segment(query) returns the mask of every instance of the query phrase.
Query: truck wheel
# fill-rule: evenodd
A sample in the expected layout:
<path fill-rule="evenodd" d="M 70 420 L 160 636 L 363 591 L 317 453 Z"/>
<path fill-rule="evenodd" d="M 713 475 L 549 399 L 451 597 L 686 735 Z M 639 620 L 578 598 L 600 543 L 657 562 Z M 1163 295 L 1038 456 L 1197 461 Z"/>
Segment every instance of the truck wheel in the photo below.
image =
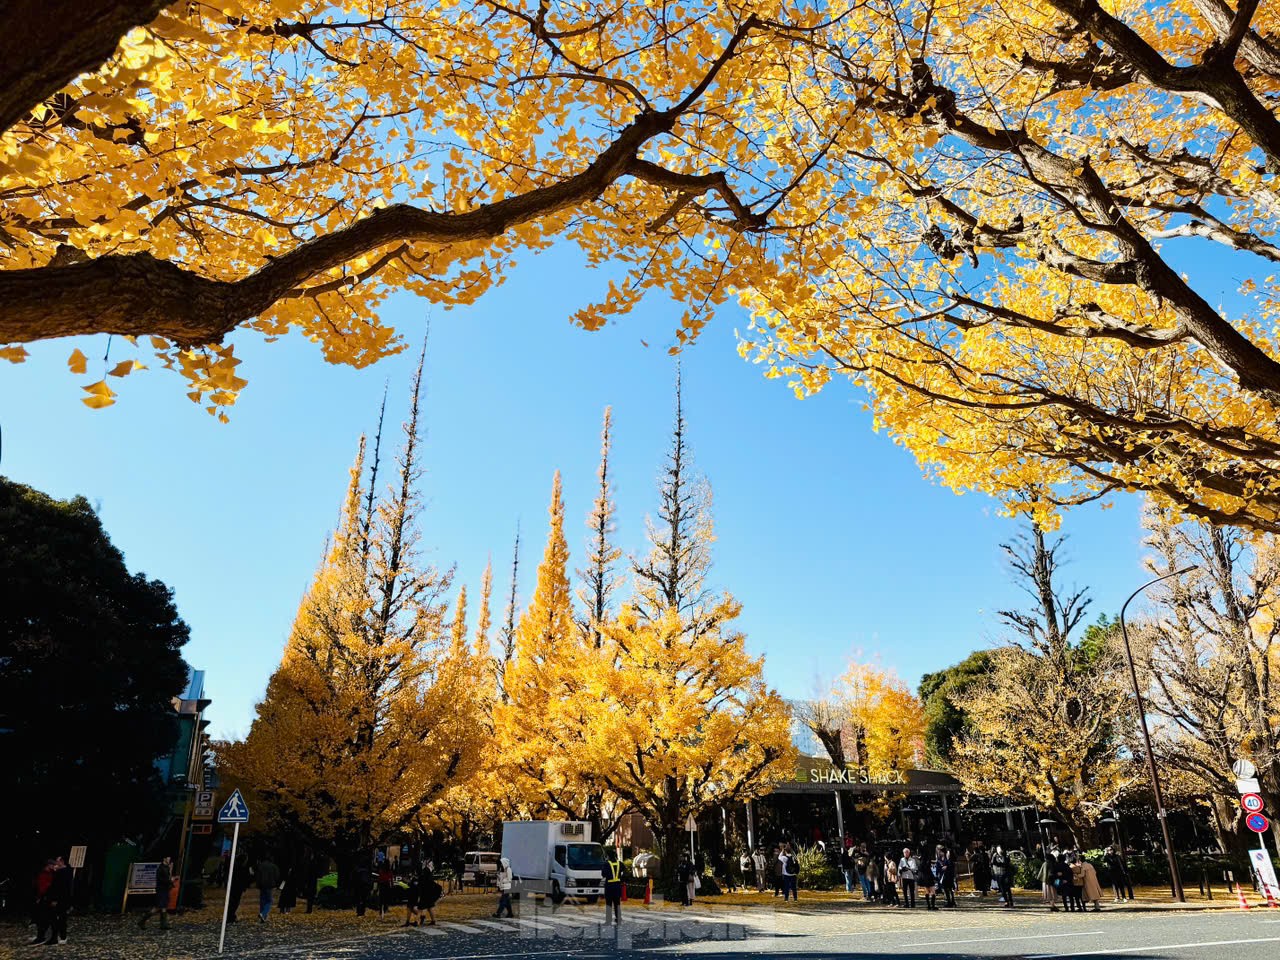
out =
<path fill-rule="evenodd" d="M 558 905 L 564 901 L 565 895 L 561 889 L 558 881 L 552 880 L 552 890 L 550 896 L 553 904 Z"/>

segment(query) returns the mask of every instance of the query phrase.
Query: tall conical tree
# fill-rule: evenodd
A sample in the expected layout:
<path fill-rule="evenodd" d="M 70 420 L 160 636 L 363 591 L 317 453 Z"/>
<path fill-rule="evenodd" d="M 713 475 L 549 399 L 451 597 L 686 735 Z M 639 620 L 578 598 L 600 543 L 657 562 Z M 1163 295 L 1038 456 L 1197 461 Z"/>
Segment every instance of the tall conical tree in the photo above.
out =
<path fill-rule="evenodd" d="M 459 650 L 464 649 L 467 645 L 467 590 L 465 584 L 460 587 L 458 598 L 456 602 L 454 617 L 451 627 L 451 642 L 454 649 Z"/>
<path fill-rule="evenodd" d="M 545 662 L 556 648 L 564 644 L 573 634 L 572 596 L 567 571 L 569 554 L 564 531 L 564 510 L 560 472 L 554 473 L 551 503 L 549 508 L 550 526 L 544 556 L 537 569 L 534 594 L 520 619 L 516 640 L 516 657 L 520 662 Z"/>
<path fill-rule="evenodd" d="M 480 743 L 474 735 L 480 704 L 476 660 L 468 649 L 454 651 L 444 628 L 442 597 L 449 587 L 450 575 L 420 561 L 418 549 L 419 404 L 422 376 L 420 360 L 395 482 L 368 507 L 363 439 L 351 475 L 339 523 L 314 582 L 302 602 L 279 668 L 271 679 L 247 739 L 224 751 L 229 783 L 252 788 L 266 802 L 268 818 L 328 849 L 348 869 L 359 853 L 417 822 L 445 790 L 470 778 L 478 764 Z"/>
<path fill-rule="evenodd" d="M 601 625 L 611 614 L 611 597 L 619 582 L 613 568 L 622 555 L 611 539 L 615 531 L 615 508 L 609 464 L 612 439 L 612 407 L 605 407 L 601 436 L 601 453 L 597 476 L 598 480 L 597 495 L 587 519 L 589 533 L 587 547 L 587 566 L 577 573 L 583 585 L 578 594 L 584 610 L 580 625 L 584 637 L 589 639 L 598 649 L 602 643 Z"/>
<path fill-rule="evenodd" d="M 477 653 L 486 657 L 492 657 L 489 634 L 492 625 L 491 605 L 493 572 L 491 558 L 487 564 L 482 576 L 481 585 L 481 592 L 475 640 L 475 646 Z"/>
<path fill-rule="evenodd" d="M 520 527 L 517 521 L 513 550 L 509 595 L 503 624 L 499 636 L 499 650 L 495 662 L 495 675 L 500 698 L 502 703 L 510 702 L 507 686 L 507 672 L 515 656 L 517 637 L 518 581 L 520 549 Z"/>
<path fill-rule="evenodd" d="M 655 623 L 664 619 L 667 610 L 675 610 L 688 630 L 698 633 L 715 627 L 709 619 L 716 606 L 710 600 L 705 581 L 711 565 L 710 548 L 715 539 L 710 507 L 711 497 L 709 484 L 696 473 L 688 440 L 683 405 L 681 372 L 677 366 L 675 389 L 675 415 L 670 446 L 659 492 L 659 508 L 656 520 L 646 520 L 650 551 L 645 560 L 632 559 L 637 593 L 634 604 L 637 615 L 643 620 Z"/>

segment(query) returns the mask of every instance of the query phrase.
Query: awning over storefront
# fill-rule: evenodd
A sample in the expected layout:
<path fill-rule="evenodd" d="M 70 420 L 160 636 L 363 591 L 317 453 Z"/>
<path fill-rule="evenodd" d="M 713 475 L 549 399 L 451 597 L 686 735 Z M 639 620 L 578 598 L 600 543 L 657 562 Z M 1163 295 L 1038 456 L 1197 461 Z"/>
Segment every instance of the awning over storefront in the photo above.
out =
<path fill-rule="evenodd" d="M 777 794 L 829 793 L 833 791 L 860 794 L 959 794 L 963 787 L 956 778 L 944 772 L 925 770 L 897 770 L 849 766 L 837 767 L 828 760 L 814 757 L 801 756 L 793 779 L 778 782 L 772 791 Z"/>

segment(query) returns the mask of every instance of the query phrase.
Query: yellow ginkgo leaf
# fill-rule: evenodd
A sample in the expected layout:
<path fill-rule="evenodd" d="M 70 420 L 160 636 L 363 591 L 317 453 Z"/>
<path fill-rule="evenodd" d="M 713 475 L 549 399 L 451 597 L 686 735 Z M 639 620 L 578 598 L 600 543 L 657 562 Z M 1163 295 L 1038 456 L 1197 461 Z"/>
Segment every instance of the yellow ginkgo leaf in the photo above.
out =
<path fill-rule="evenodd" d="M 4 359 L 14 363 L 20 363 L 26 360 L 29 355 L 27 350 L 21 346 L 0 347 L 0 359 Z"/>
<path fill-rule="evenodd" d="M 90 395 L 82 399 L 82 403 L 91 408 L 98 409 L 112 405 L 115 401 L 116 394 L 110 389 L 105 380 L 101 380 L 81 388 Z"/>
<path fill-rule="evenodd" d="M 86 371 L 87 357 L 81 350 L 77 348 L 73 352 L 68 359 L 67 363 L 71 373 L 76 374 L 84 374 Z"/>
<path fill-rule="evenodd" d="M 145 369 L 144 365 L 134 359 L 122 361 L 109 371 L 109 375 L 119 377 L 124 377 L 138 369 Z"/>

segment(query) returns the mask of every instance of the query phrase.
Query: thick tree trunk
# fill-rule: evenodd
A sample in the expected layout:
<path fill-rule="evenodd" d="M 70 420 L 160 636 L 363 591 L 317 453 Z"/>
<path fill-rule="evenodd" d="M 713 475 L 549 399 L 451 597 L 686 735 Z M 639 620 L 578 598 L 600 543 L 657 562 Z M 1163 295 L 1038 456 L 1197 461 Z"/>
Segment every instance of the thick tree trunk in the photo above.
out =
<path fill-rule="evenodd" d="M 0 38 L 0 131 L 7 130 L 79 75 L 97 69 L 115 52 L 122 37 L 133 27 L 150 23 L 170 0 L 6 0 L 2 7 Z"/>

